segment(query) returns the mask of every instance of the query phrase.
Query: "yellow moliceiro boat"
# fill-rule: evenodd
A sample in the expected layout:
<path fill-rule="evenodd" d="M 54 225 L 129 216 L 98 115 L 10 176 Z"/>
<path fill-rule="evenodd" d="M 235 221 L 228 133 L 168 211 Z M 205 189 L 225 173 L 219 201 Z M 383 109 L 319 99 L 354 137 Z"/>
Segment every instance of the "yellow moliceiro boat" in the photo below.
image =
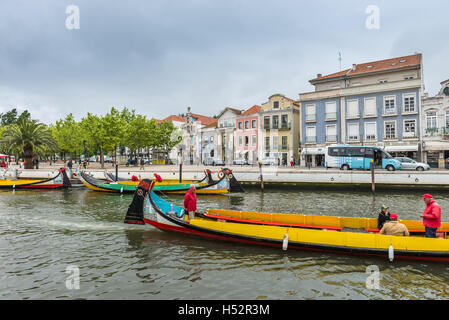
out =
<path fill-rule="evenodd" d="M 370 232 L 377 227 L 377 220 L 366 218 L 340 217 L 296 214 L 278 214 L 210 209 L 205 213 L 189 222 L 184 214 L 183 209 L 157 196 L 148 182 L 147 187 L 139 186 L 139 196 L 135 196 L 125 219 L 135 223 L 140 219 L 144 222 L 162 230 L 189 234 L 205 238 L 269 246 L 282 248 L 319 251 L 366 256 L 375 256 L 393 259 L 408 259 L 428 261 L 440 261 L 449 262 L 449 239 L 440 238 L 432 239 L 414 235 L 407 237 L 388 236 Z M 424 229 L 421 221 L 412 221 L 402 220 L 401 222 L 407 225 L 412 234 L 421 234 Z M 449 232 L 449 223 L 443 223 L 440 232 L 444 233 Z"/>
<path fill-rule="evenodd" d="M 161 184 L 165 185 L 176 184 L 193 184 L 201 186 L 203 186 L 214 182 L 213 178 L 212 177 L 211 171 L 207 169 L 204 173 L 205 173 L 205 175 L 203 179 L 199 180 L 182 180 L 182 182 L 179 182 L 179 180 L 169 180 L 165 179 Z M 133 181 L 128 179 L 120 178 L 116 178 L 116 175 L 113 174 L 105 170 L 104 175 L 106 179 L 109 183 L 115 182 L 119 184 L 129 185 L 133 185 L 137 186 L 138 185 L 140 180 L 138 181 Z"/>

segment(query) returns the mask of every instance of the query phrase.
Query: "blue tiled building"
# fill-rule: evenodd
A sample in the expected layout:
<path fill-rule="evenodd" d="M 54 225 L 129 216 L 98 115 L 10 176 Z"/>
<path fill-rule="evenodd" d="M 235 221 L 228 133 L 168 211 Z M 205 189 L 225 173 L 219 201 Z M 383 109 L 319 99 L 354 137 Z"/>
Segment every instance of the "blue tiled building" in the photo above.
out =
<path fill-rule="evenodd" d="M 324 146 L 336 144 L 371 145 L 380 146 L 395 156 L 405 155 L 417 159 L 421 158 L 420 100 L 423 91 L 422 70 L 422 57 L 420 53 L 415 55 L 354 65 L 349 69 L 325 76 L 320 74 L 309 82 L 316 88 L 314 92 L 300 94 L 301 114 L 301 165 L 319 166 L 324 156 Z"/>

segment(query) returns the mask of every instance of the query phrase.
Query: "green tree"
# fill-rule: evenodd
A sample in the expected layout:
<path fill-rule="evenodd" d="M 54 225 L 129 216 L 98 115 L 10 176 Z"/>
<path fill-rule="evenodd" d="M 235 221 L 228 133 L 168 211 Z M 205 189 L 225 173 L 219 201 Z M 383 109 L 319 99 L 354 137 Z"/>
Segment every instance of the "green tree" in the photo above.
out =
<path fill-rule="evenodd" d="M 75 121 L 74 117 L 72 113 L 69 113 L 65 119 L 61 119 L 56 122 L 56 124 L 51 126 L 52 133 L 54 137 L 58 144 L 58 152 L 62 152 L 64 155 L 64 162 L 66 153 L 70 153 L 73 160 L 77 153 L 81 151 L 83 148 L 82 129 L 79 123 Z"/>
<path fill-rule="evenodd" d="M 23 156 L 25 160 L 25 169 L 31 169 L 33 166 L 33 159 L 38 153 L 43 151 L 45 147 L 55 150 L 57 146 L 57 144 L 47 126 L 41 123 L 36 120 L 32 120 L 27 117 L 19 118 L 16 123 L 8 126 L 3 133 L 3 138 L 0 142 L 5 143 L 18 150 L 19 154 Z"/>

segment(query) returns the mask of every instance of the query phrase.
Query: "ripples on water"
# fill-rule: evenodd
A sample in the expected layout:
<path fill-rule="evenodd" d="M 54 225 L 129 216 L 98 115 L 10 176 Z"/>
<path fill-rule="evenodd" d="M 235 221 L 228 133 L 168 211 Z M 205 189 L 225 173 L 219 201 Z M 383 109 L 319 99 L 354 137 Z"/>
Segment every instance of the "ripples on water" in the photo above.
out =
<path fill-rule="evenodd" d="M 62 191 L 0 191 L 0 299 L 251 299 L 447 299 L 449 290 L 449 271 L 445 264 L 398 261 L 391 263 L 386 258 L 361 258 L 352 256 L 295 251 L 227 243 L 162 232 L 151 227 L 125 225 L 122 221 L 133 196 L 99 193 L 80 188 Z M 223 208 L 270 212 L 322 214 L 330 215 L 376 217 L 381 204 L 386 204 L 402 218 L 417 220 L 424 207 L 419 191 L 378 192 L 375 198 L 368 192 L 357 192 L 286 190 L 267 190 L 263 193 L 256 189 L 250 189 L 244 194 L 234 194 L 230 196 L 199 196 L 198 208 Z M 78 266 L 80 270 L 80 290 L 67 290 L 65 283 L 68 275 L 65 268 L 70 265 Z M 380 289 L 371 290 L 366 288 L 366 267 L 375 264 L 380 270 Z M 443 208 L 443 220 L 448 221 L 445 212 L 449 205 L 449 197 L 442 192 L 433 195 Z M 169 196 L 174 203 L 182 204 L 182 196 Z"/>

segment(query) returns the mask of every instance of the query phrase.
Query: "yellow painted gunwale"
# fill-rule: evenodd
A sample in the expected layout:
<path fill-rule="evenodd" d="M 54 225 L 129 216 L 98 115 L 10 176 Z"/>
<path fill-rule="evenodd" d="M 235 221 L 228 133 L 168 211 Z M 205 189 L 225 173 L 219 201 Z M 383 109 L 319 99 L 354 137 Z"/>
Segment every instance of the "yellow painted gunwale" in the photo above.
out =
<path fill-rule="evenodd" d="M 15 180 L 7 179 L 1 179 L 0 181 L 0 185 L 5 186 L 11 186 L 15 185 L 17 186 L 36 183 L 42 182 L 47 180 L 43 179 L 36 180 L 26 179 Z"/>

